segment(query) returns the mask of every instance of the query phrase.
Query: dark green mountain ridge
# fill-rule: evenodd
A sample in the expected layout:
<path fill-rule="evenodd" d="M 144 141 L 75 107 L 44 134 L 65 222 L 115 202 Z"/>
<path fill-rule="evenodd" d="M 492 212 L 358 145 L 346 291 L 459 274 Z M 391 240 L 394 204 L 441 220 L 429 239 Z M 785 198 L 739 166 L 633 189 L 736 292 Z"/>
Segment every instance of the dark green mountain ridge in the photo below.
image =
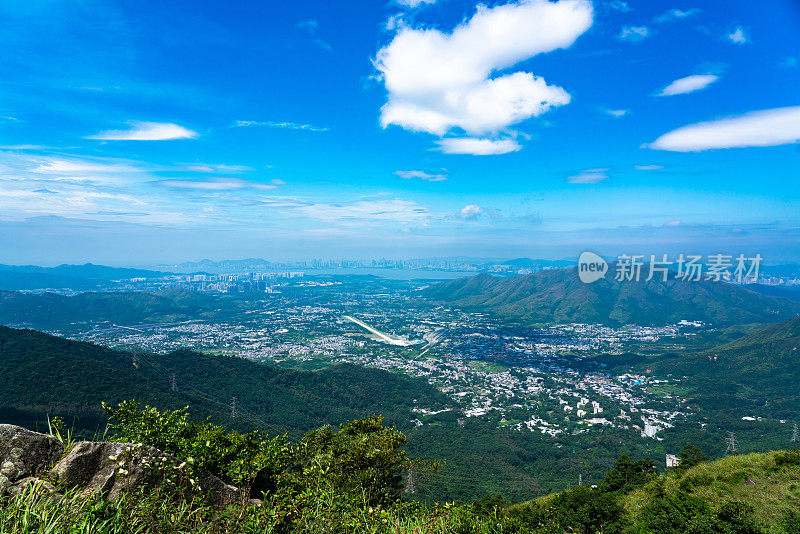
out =
<path fill-rule="evenodd" d="M 660 279 L 618 282 L 613 278 L 613 264 L 605 278 L 591 284 L 582 283 L 577 275 L 577 268 L 546 270 L 522 276 L 500 278 L 486 274 L 433 284 L 423 291 L 423 295 L 438 303 L 489 313 L 502 318 L 529 325 L 559 323 L 599 323 L 614 326 L 629 324 L 648 325 L 661 325 L 675 323 L 683 319 L 703 321 L 717 326 L 761 322 L 771 323 L 788 319 L 800 313 L 800 303 L 784 298 L 763 295 L 739 286 L 722 282 L 704 281 L 695 282 L 676 279 L 673 272 L 665 282 Z"/>
<path fill-rule="evenodd" d="M 438 406 L 448 400 L 423 380 L 351 365 L 338 365 L 323 371 L 295 371 L 233 357 L 211 356 L 189 351 L 178 351 L 164 355 L 118 351 L 92 344 L 65 339 L 34 331 L 0 327 L 0 373 L 3 383 L 0 393 L 0 419 L 7 422 L 41 427 L 46 415 L 60 415 L 70 420 L 75 416 L 81 428 L 90 429 L 104 425 L 105 415 L 100 408 L 102 401 L 111 404 L 128 399 L 165 408 L 176 409 L 189 405 L 198 416 L 212 416 L 214 420 L 233 427 L 258 428 L 274 433 L 288 432 L 294 434 L 329 423 L 336 424 L 372 413 L 380 413 L 402 428 L 409 426 L 414 398 L 420 403 Z M 236 400 L 236 419 L 229 417 L 234 396 Z"/>

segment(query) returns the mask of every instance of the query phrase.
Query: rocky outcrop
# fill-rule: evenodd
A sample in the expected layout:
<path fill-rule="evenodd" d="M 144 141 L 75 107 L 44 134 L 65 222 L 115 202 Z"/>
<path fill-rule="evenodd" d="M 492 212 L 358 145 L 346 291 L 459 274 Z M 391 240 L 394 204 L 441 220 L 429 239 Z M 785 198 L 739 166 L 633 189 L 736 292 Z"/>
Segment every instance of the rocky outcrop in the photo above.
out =
<path fill-rule="evenodd" d="M 33 432 L 17 426 L 9 425 L 0 425 L 0 495 L 18 493 L 20 484 L 25 481 L 23 487 L 31 483 L 30 478 L 42 473 L 50 467 L 62 456 L 64 447 L 55 437 Z"/>
<path fill-rule="evenodd" d="M 181 460 L 150 446 L 128 443 L 82 441 L 75 443 L 64 455 L 64 447 L 56 438 L 10 425 L 0 425 L 0 494 L 16 495 L 33 484 L 40 492 L 53 498 L 60 498 L 58 491 L 76 490 L 83 496 L 93 496 L 116 500 L 127 492 L 161 483 L 203 493 L 215 504 L 222 506 L 235 502 L 248 502 L 247 493 L 210 474 L 192 478 Z"/>

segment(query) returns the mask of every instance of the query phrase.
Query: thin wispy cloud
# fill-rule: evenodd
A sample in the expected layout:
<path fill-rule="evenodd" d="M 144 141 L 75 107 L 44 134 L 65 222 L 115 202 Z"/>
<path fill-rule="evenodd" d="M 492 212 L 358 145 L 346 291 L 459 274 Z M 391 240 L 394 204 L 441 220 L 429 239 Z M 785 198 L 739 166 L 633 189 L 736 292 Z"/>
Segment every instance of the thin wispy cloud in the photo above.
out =
<path fill-rule="evenodd" d="M 434 182 L 448 180 L 448 175 L 441 173 L 433 174 L 422 171 L 414 170 L 399 170 L 394 172 L 394 174 L 403 179 L 417 179 Z"/>
<path fill-rule="evenodd" d="M 435 142 L 438 146 L 438 150 L 446 154 L 483 155 L 500 155 L 518 151 L 523 147 L 515 141 L 511 139 L 502 139 L 498 140 L 475 138 L 446 138 Z"/>
<path fill-rule="evenodd" d="M 630 110 L 626 109 L 618 109 L 602 108 L 601 111 L 605 114 L 615 118 L 619 118 L 624 117 L 630 114 Z"/>
<path fill-rule="evenodd" d="M 703 74 L 701 75 L 691 75 L 674 81 L 657 93 L 657 96 L 670 96 L 695 92 L 706 88 L 719 79 L 719 76 L 711 74 Z"/>
<path fill-rule="evenodd" d="M 313 19 L 303 20 L 296 25 L 297 28 L 304 31 L 313 37 L 312 42 L 327 52 L 332 52 L 333 48 L 330 44 L 318 36 L 318 30 L 319 24 L 317 20 Z"/>
<path fill-rule="evenodd" d="M 215 173 L 224 173 L 233 172 L 231 173 L 252 171 L 252 168 L 244 165 L 213 164 L 212 164 L 196 164 L 185 167 L 190 171 L 194 172 Z"/>
<path fill-rule="evenodd" d="M 411 8 L 415 8 L 426 5 L 430 5 L 435 4 L 437 0 L 396 0 L 397 4 L 404 7 Z"/>
<path fill-rule="evenodd" d="M 662 24 L 685 19 L 698 15 L 702 10 L 695 8 L 685 10 L 677 9 L 671 9 L 654 19 L 655 22 Z"/>
<path fill-rule="evenodd" d="M 348 224 L 360 224 L 364 221 L 393 222 L 418 222 L 427 219 L 430 214 L 426 208 L 413 201 L 396 198 L 394 199 L 363 200 L 341 203 L 317 203 L 299 207 L 294 210 L 309 218 L 327 222 L 332 222 Z"/>
<path fill-rule="evenodd" d="M 309 131 L 312 132 L 324 132 L 328 131 L 328 127 L 320 127 L 309 124 L 290 122 L 264 121 L 238 120 L 231 125 L 234 127 L 262 127 L 284 129 Z"/>
<path fill-rule="evenodd" d="M 683 152 L 701 151 L 715 149 L 775 146 L 800 142 L 800 106 L 755 111 L 739 116 L 691 124 L 677 129 L 663 135 L 645 146 L 652 149 Z"/>
<path fill-rule="evenodd" d="M 632 11 L 632 9 L 626 1 L 620 0 L 611 0 L 605 4 L 611 9 L 623 13 Z"/>
<path fill-rule="evenodd" d="M 644 25 L 629 25 L 621 27 L 618 37 L 621 40 L 633 42 L 638 42 L 644 40 L 652 34 L 650 28 Z"/>
<path fill-rule="evenodd" d="M 636 165 L 634 166 L 636 170 L 642 170 L 646 171 L 651 170 L 659 170 L 664 168 L 664 166 L 660 165 L 651 164 L 649 165 Z"/>
<path fill-rule="evenodd" d="M 193 179 L 181 180 L 176 179 L 164 180 L 160 180 L 155 183 L 161 186 L 177 189 L 182 189 L 204 191 L 223 191 L 247 189 L 264 190 L 269 190 L 276 189 L 279 185 L 274 183 L 264 184 L 238 178 L 224 177 L 212 177 L 200 180 Z"/>
<path fill-rule="evenodd" d="M 600 183 L 608 179 L 608 175 L 606 174 L 609 169 L 605 168 L 595 168 L 583 170 L 574 175 L 567 177 L 567 182 L 575 184 L 595 184 Z"/>
<path fill-rule="evenodd" d="M 87 139 L 114 141 L 156 141 L 186 139 L 192 139 L 198 137 L 198 133 L 179 125 L 172 123 L 146 122 L 134 121 L 129 123 L 131 128 L 124 130 L 106 130 L 94 135 L 86 136 Z"/>

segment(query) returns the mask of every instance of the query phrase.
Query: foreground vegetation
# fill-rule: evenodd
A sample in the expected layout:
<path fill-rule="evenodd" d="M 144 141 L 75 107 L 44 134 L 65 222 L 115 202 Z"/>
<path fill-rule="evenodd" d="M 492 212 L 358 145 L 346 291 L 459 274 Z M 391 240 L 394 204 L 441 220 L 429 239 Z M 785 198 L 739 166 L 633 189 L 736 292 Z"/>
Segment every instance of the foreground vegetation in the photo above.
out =
<path fill-rule="evenodd" d="M 498 495 L 469 503 L 423 504 L 409 500 L 406 472 L 435 474 L 440 466 L 429 462 L 413 462 L 404 453 L 405 436 L 376 415 L 342 425 L 337 432 L 327 426 L 310 432 L 297 442 L 278 437 L 230 432 L 207 421 L 192 421 L 185 410 L 162 412 L 126 401 L 114 409 L 107 406 L 116 440 L 151 444 L 184 460 L 179 473 L 165 473 L 162 481 L 146 491 L 135 491 L 114 502 L 68 492 L 56 503 L 32 487 L 14 498 L 0 498 L 0 533 L 13 532 L 227 532 L 231 533 L 264 532 L 487 533 L 627 532 L 632 533 L 800 533 L 800 449 L 732 457 L 708 463 L 699 448 L 686 446 L 681 453 L 682 465 L 661 475 L 649 459 L 635 461 L 623 455 L 598 485 L 579 487 L 523 503 L 510 503 Z M 245 501 L 219 508 L 190 484 L 199 473 L 211 473 L 248 491 L 257 501 Z"/>

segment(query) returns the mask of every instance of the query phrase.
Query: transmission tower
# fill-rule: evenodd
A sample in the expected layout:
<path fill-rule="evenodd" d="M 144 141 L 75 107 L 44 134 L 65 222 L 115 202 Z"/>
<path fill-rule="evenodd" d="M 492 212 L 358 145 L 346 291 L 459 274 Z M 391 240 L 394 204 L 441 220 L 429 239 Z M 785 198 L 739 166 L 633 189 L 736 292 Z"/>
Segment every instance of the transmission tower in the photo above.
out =
<path fill-rule="evenodd" d="M 138 369 L 139 365 L 139 357 L 138 355 L 134 353 L 132 356 L 132 364 L 135 369 Z"/>
<path fill-rule="evenodd" d="M 735 436 L 735 432 L 729 431 L 726 440 L 727 446 L 726 450 L 726 454 L 737 454 L 737 447 L 738 443 Z"/>
<path fill-rule="evenodd" d="M 405 488 L 405 492 L 411 494 L 415 493 L 416 489 L 413 477 L 413 472 L 410 468 L 407 473 L 407 476 Z"/>
<path fill-rule="evenodd" d="M 578 486 L 581 486 L 582 484 L 582 475 L 580 472 L 579 475 Z"/>
<path fill-rule="evenodd" d="M 176 373 L 172 372 L 170 382 L 171 386 L 171 390 L 173 391 L 177 391 L 177 384 L 176 377 Z"/>
<path fill-rule="evenodd" d="M 798 434 L 798 427 L 797 423 L 794 423 L 793 427 L 793 431 L 792 435 L 791 442 L 797 442 L 800 438 Z"/>
<path fill-rule="evenodd" d="M 234 396 L 232 397 L 231 406 L 231 418 L 235 419 L 236 417 L 236 397 Z"/>

